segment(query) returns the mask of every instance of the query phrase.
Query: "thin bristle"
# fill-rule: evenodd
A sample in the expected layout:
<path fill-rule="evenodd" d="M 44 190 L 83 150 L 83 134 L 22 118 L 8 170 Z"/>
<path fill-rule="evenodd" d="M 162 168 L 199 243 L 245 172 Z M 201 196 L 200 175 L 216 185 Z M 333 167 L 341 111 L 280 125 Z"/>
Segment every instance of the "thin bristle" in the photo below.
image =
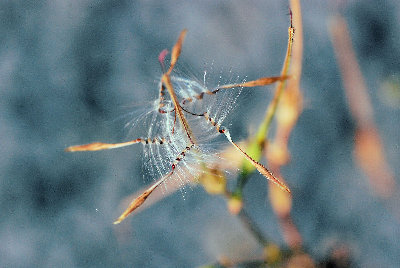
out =
<path fill-rule="evenodd" d="M 208 123 L 215 127 L 216 130 L 220 133 L 224 134 L 229 141 L 247 160 L 265 177 L 269 180 L 276 184 L 279 188 L 289 193 L 291 193 L 290 189 L 281 181 L 273 175 L 271 171 L 270 171 L 263 165 L 255 160 L 251 157 L 242 149 L 234 142 L 233 142 L 230 134 L 228 130 L 222 127 L 218 124 L 216 123 L 215 119 L 210 117 L 208 113 L 204 113 L 202 116 L 206 119 Z"/>
<path fill-rule="evenodd" d="M 169 76 L 168 74 L 164 74 L 162 77 L 162 81 L 165 85 L 169 93 L 175 109 L 176 115 L 177 115 L 187 137 L 191 143 L 191 144 L 195 144 L 195 139 L 192 131 L 183 113 L 177 97 L 176 95 Z"/>
<path fill-rule="evenodd" d="M 182 101 L 183 105 L 187 102 L 191 102 L 194 100 L 192 99 L 202 100 L 205 94 L 210 95 L 214 95 L 220 91 L 224 89 L 224 90 L 228 89 L 244 87 L 254 87 L 270 85 L 279 81 L 283 81 L 290 78 L 290 76 L 279 76 L 275 77 L 266 77 L 260 78 L 256 80 L 240 83 L 228 84 L 219 86 L 213 90 L 212 91 L 204 89 L 206 90 L 204 91 L 188 97 L 184 97 Z"/>
<path fill-rule="evenodd" d="M 289 76 L 280 76 L 278 77 L 266 77 L 260 78 L 256 80 L 245 82 L 244 83 L 232 84 L 225 85 L 218 87 L 221 89 L 225 89 L 237 87 L 252 87 L 263 86 L 271 84 L 276 82 L 285 80 L 289 78 Z"/>
<path fill-rule="evenodd" d="M 167 73 L 168 73 L 168 76 L 171 73 L 180 55 L 184 39 L 186 35 L 187 31 L 185 28 L 180 34 L 178 40 L 172 50 L 171 57 L 171 62 L 170 67 Z"/>
<path fill-rule="evenodd" d="M 96 151 L 110 149 L 118 148 L 128 146 L 134 144 L 135 144 L 141 141 L 141 139 L 137 139 L 135 140 L 121 143 L 117 143 L 113 144 L 97 142 L 83 145 L 79 145 L 71 146 L 65 149 L 65 151 L 69 152 L 86 151 Z"/>
<path fill-rule="evenodd" d="M 194 147 L 194 145 L 190 145 L 186 147 L 176 156 L 176 157 L 170 168 L 171 168 L 171 171 L 165 176 L 164 176 L 150 187 L 146 190 L 139 196 L 132 201 L 128 207 L 114 223 L 114 224 L 118 224 L 122 221 L 135 210 L 141 206 L 146 200 L 149 196 L 159 185 L 165 181 L 171 176 L 173 175 L 176 169 L 181 162 L 189 151 Z M 184 184 L 183 182 L 182 180 L 182 184 Z"/>
<path fill-rule="evenodd" d="M 276 184 L 278 186 L 283 190 L 289 193 L 291 193 L 290 189 L 282 182 L 273 175 L 271 171 L 270 171 L 264 166 L 263 165 L 252 158 L 242 149 L 235 143 L 232 140 L 230 135 L 228 131 L 223 132 L 232 145 L 258 170 L 261 174 L 269 180 Z"/>
<path fill-rule="evenodd" d="M 167 175 L 165 176 L 155 183 L 145 191 L 139 196 L 132 201 L 128 207 L 120 216 L 117 220 L 112 223 L 114 224 L 118 224 L 124 220 L 131 213 L 142 205 L 153 191 L 163 182 L 170 176 L 172 175 L 173 171 L 172 171 Z"/>

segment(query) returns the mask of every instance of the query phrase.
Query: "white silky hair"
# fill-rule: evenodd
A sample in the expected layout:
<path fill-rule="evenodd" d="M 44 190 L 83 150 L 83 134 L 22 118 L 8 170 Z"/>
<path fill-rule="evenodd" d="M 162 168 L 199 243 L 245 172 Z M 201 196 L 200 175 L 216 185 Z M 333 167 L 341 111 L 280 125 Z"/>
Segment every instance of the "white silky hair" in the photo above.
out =
<path fill-rule="evenodd" d="M 242 87 L 223 89 L 214 94 L 209 93 L 220 86 L 221 75 L 215 88 L 208 88 L 204 83 L 211 84 L 207 79 L 207 72 L 204 72 L 203 80 L 190 79 L 181 76 L 171 75 L 171 82 L 176 95 L 181 104 L 186 119 L 196 142 L 194 147 L 187 150 L 190 143 L 186 130 L 181 124 L 168 91 L 164 88 L 163 98 L 154 100 L 147 111 L 136 118 L 131 119 L 126 126 L 130 128 L 130 137 L 137 137 L 134 133 L 144 133 L 142 138 L 159 139 L 164 139 L 166 143 L 149 143 L 143 145 L 144 157 L 144 166 L 148 176 L 156 180 L 171 172 L 173 163 L 175 166 L 173 175 L 164 182 L 164 190 L 166 190 L 168 181 L 173 180 L 180 185 L 181 191 L 184 197 L 186 190 L 184 186 L 201 174 L 208 171 L 203 167 L 212 167 L 217 161 L 221 160 L 219 153 L 221 141 L 227 139 L 216 130 L 223 124 L 229 114 L 236 107 L 236 102 L 242 91 Z M 214 126 L 204 117 L 205 112 L 215 122 Z M 232 83 L 243 83 L 244 80 L 240 81 L 238 76 Z M 183 104 L 182 100 L 190 100 Z M 218 137 L 222 137 L 219 142 Z M 202 97 L 198 98 L 201 93 Z"/>

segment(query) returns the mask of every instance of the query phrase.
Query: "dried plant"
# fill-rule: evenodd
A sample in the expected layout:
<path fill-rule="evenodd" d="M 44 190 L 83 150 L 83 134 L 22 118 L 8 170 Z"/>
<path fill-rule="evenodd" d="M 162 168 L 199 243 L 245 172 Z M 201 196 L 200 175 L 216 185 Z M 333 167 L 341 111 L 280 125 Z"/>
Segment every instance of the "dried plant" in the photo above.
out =
<path fill-rule="evenodd" d="M 135 139 L 130 141 L 119 143 L 103 143 L 99 142 L 69 147 L 65 150 L 70 152 L 85 151 L 94 151 L 118 148 L 140 143 L 149 147 L 151 160 L 160 176 L 158 180 L 132 201 L 128 207 L 113 224 L 118 224 L 144 203 L 151 193 L 162 184 L 171 179 L 178 180 L 183 186 L 188 177 L 198 177 L 200 173 L 208 173 L 219 156 L 210 146 L 210 141 L 218 136 L 223 135 L 248 162 L 251 166 L 258 170 L 262 175 L 290 194 L 289 188 L 272 174 L 267 168 L 249 155 L 236 143 L 232 140 L 229 130 L 221 124 L 233 108 L 243 88 L 269 85 L 276 82 L 285 80 L 289 77 L 285 75 L 274 77 L 265 77 L 255 80 L 221 85 L 211 89 L 195 81 L 173 75 L 173 70 L 178 61 L 187 31 L 183 30 L 172 50 L 169 68 L 166 70 L 164 60 L 167 54 L 165 50 L 159 54 L 159 60 L 164 72 L 160 80 L 158 97 L 149 113 L 151 120 L 148 131 L 148 137 Z M 218 97 L 224 92 L 228 92 L 231 96 L 227 98 Z M 235 89 L 234 95 L 229 93 Z"/>
<path fill-rule="evenodd" d="M 118 224 L 144 204 L 150 196 L 154 197 L 146 205 L 165 197 L 154 191 L 162 185 L 167 192 L 183 189 L 188 182 L 198 181 L 209 194 L 223 195 L 227 200 L 229 212 L 237 216 L 264 248 L 264 256 L 259 260 L 246 260 L 236 261 L 227 259 L 222 256 L 217 266 L 227 266 L 252 263 L 267 264 L 275 267 L 286 263 L 292 267 L 299 266 L 315 267 L 313 260 L 302 248 L 302 238 L 290 214 L 292 201 L 290 191 L 281 174 L 280 168 L 289 162 L 288 138 L 302 110 L 302 95 L 300 89 L 300 84 L 302 57 L 302 28 L 300 4 L 298 0 L 291 0 L 290 22 L 286 55 L 280 76 L 265 77 L 249 81 L 238 79 L 232 83 L 220 83 L 215 87 L 207 87 L 205 72 L 202 82 L 187 78 L 179 74 L 175 68 L 178 62 L 187 30 L 183 30 L 172 49 L 168 68 L 166 62 L 168 51 L 164 50 L 160 53 L 158 59 L 163 71 L 158 87 L 158 96 L 148 108 L 147 112 L 137 118 L 132 118 L 125 126 L 134 130 L 140 128 L 145 130 L 145 136 L 121 143 L 105 143 L 99 142 L 69 147 L 65 150 L 70 152 L 85 151 L 94 151 L 124 147 L 139 143 L 143 145 L 146 164 L 155 180 L 153 184 L 129 197 L 130 204 L 113 224 Z M 275 93 L 256 134 L 246 141 L 238 143 L 232 139 L 229 129 L 222 124 L 235 107 L 242 91 L 257 87 L 276 83 Z M 269 187 L 269 195 L 272 207 L 278 218 L 288 249 L 282 249 L 266 238 L 246 211 L 243 198 L 243 190 L 250 176 L 256 170 L 277 187 Z M 236 187 L 232 190 L 227 189 L 224 170 L 233 166 L 240 169 Z M 271 124 L 276 116 L 277 129 L 273 139 L 268 139 Z M 221 137 L 226 139 L 232 146 L 224 148 L 215 145 Z M 263 156 L 268 160 L 270 169 L 260 163 Z M 231 160 L 240 158 L 244 160 L 232 164 Z M 294 42 L 295 30 L 296 25 L 296 42 Z"/>

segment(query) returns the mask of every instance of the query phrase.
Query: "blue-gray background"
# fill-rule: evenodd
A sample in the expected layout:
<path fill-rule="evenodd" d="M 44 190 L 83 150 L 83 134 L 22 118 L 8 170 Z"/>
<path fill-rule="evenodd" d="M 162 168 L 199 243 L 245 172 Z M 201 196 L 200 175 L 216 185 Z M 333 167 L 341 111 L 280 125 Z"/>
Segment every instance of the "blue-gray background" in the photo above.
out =
<path fill-rule="evenodd" d="M 285 54 L 288 20 L 287 3 L 283 1 L 86 1 L 14 1 L 1 0 L 0 6 L 0 267 L 72 267 L 76 266 L 189 267 L 213 262 L 221 255 L 243 259 L 262 254 L 259 247 L 234 216 L 227 214 L 225 200 L 208 195 L 199 187 L 188 193 L 184 200 L 178 192 L 118 226 L 111 225 L 123 208 L 119 205 L 123 198 L 151 182 L 151 178 L 143 181 L 140 147 L 93 153 L 69 154 L 62 151 L 69 145 L 99 140 L 116 142 L 123 137 L 120 126 L 111 123 L 121 114 L 121 106 L 146 102 L 157 97 L 157 80 L 160 73 L 157 57 L 162 48 L 171 48 L 183 27 L 189 30 L 183 49 L 182 62 L 201 77 L 206 65 L 214 64 L 213 70 L 228 71 L 231 66 L 236 74 L 253 78 L 278 74 Z M 309 252 L 318 260 L 325 258 L 332 246 L 343 244 L 350 247 L 355 266 L 370 267 L 395 267 L 400 261 L 400 233 L 398 200 L 381 200 L 372 195 L 365 176 L 352 161 L 354 123 L 349 112 L 327 27 L 335 6 L 314 0 L 303 1 L 304 53 L 302 88 L 305 95 L 305 109 L 291 138 L 292 163 L 283 170 L 294 196 L 293 216 Z M 375 112 L 375 118 L 383 140 L 388 160 L 395 174 L 399 174 L 400 105 L 389 106 L 380 98 L 382 81 L 399 74 L 400 36 L 399 32 L 400 6 L 396 0 L 371 1 L 347 1 L 344 13 L 349 22 L 356 53 L 368 86 Z M 283 244 L 278 224 L 267 201 L 265 180 L 255 174 L 246 188 L 246 206 L 264 233 L 277 243 Z M 267 102 L 255 94 L 237 108 L 244 113 L 231 122 L 236 139 L 245 139 L 261 118 Z"/>

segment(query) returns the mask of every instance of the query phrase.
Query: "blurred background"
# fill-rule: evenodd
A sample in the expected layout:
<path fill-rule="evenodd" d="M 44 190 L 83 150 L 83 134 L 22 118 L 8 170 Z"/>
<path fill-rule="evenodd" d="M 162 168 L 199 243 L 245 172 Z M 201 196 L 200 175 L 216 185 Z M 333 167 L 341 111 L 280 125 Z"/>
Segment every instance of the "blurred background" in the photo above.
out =
<path fill-rule="evenodd" d="M 187 27 L 188 33 L 178 65 L 189 70 L 189 78 L 202 79 L 204 71 L 220 73 L 228 79 L 233 74 L 250 79 L 279 75 L 286 52 L 289 5 L 286 1 L 116 1 L 96 0 L 74 1 L 15 1 L 1 0 L 0 9 L 0 267 L 7 267 L 192 267 L 214 263 L 223 256 L 232 259 L 256 259 L 262 257 L 263 249 L 236 216 L 229 214 L 224 197 L 208 195 L 201 187 L 194 187 L 183 197 L 178 191 L 115 227 L 112 223 L 124 209 L 123 199 L 152 182 L 144 170 L 140 146 L 100 152 L 65 153 L 65 147 L 97 141 L 116 142 L 125 140 L 123 125 L 118 119 L 127 111 L 140 112 L 144 103 L 158 97 L 157 85 L 161 72 L 157 58 L 162 49 L 172 47 L 182 29 Z M 303 111 L 291 135 L 289 146 L 291 161 L 281 171 L 292 191 L 293 201 L 291 216 L 302 238 L 304 249 L 317 264 L 327 264 L 336 251 L 352 267 L 396 267 L 400 262 L 400 211 L 398 189 L 400 129 L 400 3 L 394 0 L 378 1 L 302 1 L 304 47 L 301 89 L 304 98 Z M 379 171 L 372 181 L 357 162 L 353 153 L 358 123 L 349 104 L 329 29 L 334 16 L 339 12 L 347 21 L 355 55 L 360 66 L 371 105 L 376 129 L 380 137 L 393 192 L 379 192 Z M 244 197 L 246 210 L 264 235 L 282 248 L 286 248 L 281 228 L 268 199 L 267 183 L 261 175 L 254 174 L 245 188 Z M 237 108 L 230 124 L 235 140 L 244 140 L 255 131 L 273 94 L 272 86 L 247 95 Z M 366 155 L 375 155 L 371 149 Z"/>

